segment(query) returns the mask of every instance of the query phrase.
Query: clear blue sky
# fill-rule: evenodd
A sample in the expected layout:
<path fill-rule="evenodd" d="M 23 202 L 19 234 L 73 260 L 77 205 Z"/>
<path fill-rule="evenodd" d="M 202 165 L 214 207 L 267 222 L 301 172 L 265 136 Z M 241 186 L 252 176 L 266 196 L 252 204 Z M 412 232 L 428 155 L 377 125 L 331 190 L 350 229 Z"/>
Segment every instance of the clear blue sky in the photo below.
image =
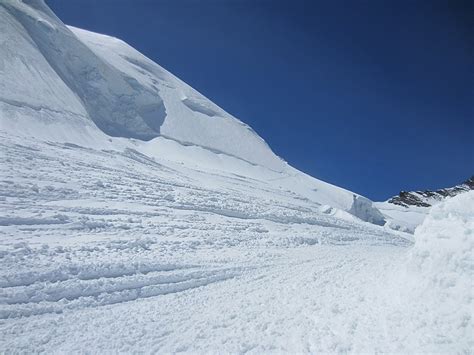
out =
<path fill-rule="evenodd" d="M 275 152 L 294 166 L 316 177 L 378 200 L 385 199 L 401 190 L 433 188 L 449 186 L 464 180 L 474 173 L 474 53 L 473 2 L 452 0 L 439 1 L 377 0 L 335 1 L 219 0 L 47 0 L 48 4 L 65 23 L 121 38 L 201 92 L 229 112 L 254 128 L 270 145 Z"/>

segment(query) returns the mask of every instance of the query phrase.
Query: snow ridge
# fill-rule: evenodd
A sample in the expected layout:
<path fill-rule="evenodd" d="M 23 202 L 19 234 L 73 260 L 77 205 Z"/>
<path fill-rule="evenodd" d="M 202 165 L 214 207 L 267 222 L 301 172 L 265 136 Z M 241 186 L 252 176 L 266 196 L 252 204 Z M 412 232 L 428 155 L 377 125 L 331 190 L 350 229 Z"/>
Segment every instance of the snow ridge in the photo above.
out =
<path fill-rule="evenodd" d="M 201 148 L 213 153 L 213 166 L 222 165 L 225 156 L 240 159 L 255 166 L 281 173 L 285 180 L 275 181 L 322 204 L 346 211 L 363 220 L 381 225 L 385 222 L 371 201 L 351 192 L 314 179 L 294 169 L 273 153 L 269 146 L 248 126 L 226 112 L 192 88 L 122 41 L 112 37 L 65 26 L 51 11 L 42 0 L 6 0 L 0 4 L 0 28 L 4 34 L 3 49 L 0 55 L 2 66 L 2 80 L 0 84 L 0 109 L 1 129 L 8 134 L 34 137 L 47 141 L 66 143 L 97 149 L 110 149 L 118 151 L 134 149 L 150 157 L 163 156 L 164 152 L 156 149 L 164 145 L 171 147 L 170 139 L 188 148 L 186 153 L 174 154 L 184 149 L 175 145 L 173 151 L 166 150 L 166 154 L 177 156 L 182 160 L 184 155 Z M 202 154 L 188 160 L 202 165 Z"/>
<path fill-rule="evenodd" d="M 25 107 L 45 107 L 58 111 L 72 111 L 83 116 L 83 121 L 91 120 L 100 130 L 109 136 L 149 140 L 162 135 L 179 141 L 202 146 L 239 157 L 253 163 L 282 171 L 286 164 L 273 153 L 264 140 L 246 125 L 230 115 L 184 83 L 122 41 L 115 38 L 65 26 L 51 11 L 42 0 L 6 0 L 0 4 L 0 15 L 5 23 L 6 45 L 6 62 L 5 72 L 16 73 L 0 92 L 0 102 L 15 102 Z M 34 83 L 29 96 L 18 82 L 18 75 L 23 80 Z M 37 67 L 40 61 L 40 78 L 33 82 L 30 68 Z M 14 53 L 19 51 L 24 52 L 22 62 L 18 61 Z M 83 122 L 74 128 L 78 130 L 88 122 Z M 22 95 L 15 95 L 16 90 L 23 91 Z M 15 36 L 20 38 L 23 43 L 17 43 Z M 47 87 L 44 78 L 51 82 Z M 42 91 L 53 95 L 41 95 Z M 55 120 L 64 120 L 55 116 Z"/>

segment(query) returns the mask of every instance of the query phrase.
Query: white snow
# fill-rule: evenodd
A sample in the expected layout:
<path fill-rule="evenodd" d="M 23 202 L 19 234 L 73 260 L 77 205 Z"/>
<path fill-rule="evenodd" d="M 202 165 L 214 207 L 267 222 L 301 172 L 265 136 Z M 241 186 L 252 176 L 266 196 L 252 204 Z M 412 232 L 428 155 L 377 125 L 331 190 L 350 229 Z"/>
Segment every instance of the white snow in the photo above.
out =
<path fill-rule="evenodd" d="M 474 192 L 462 194 L 434 208 L 414 236 L 383 225 L 381 213 L 366 198 L 303 174 L 282 161 L 255 132 L 149 59 L 118 39 L 64 26 L 41 0 L 7 0 L 0 2 L 0 342 L 0 352 L 167 352 L 218 353 L 423 352 L 472 353 L 472 258 Z"/>
<path fill-rule="evenodd" d="M 3 43 L 6 50 L 0 53 L 3 86 L 0 87 L 0 128 L 6 132 L 55 142 L 72 143 L 87 147 L 118 150 L 130 148 L 146 151 L 149 156 L 163 157 L 166 153 L 156 149 L 163 144 L 172 147 L 164 138 L 178 142 L 180 146 L 194 146 L 218 154 L 237 158 L 248 163 L 281 173 L 279 184 L 316 201 L 350 212 L 360 218 L 379 224 L 384 224 L 380 213 L 372 206 L 372 202 L 356 194 L 312 178 L 292 168 L 273 153 L 264 140 L 249 127 L 220 108 L 183 82 L 123 42 L 115 38 L 65 26 L 41 0 L 24 1 L 8 0 L 0 4 Z M 120 137 L 124 139 L 112 139 L 106 135 Z M 132 138 L 152 139 L 148 142 Z"/>
<path fill-rule="evenodd" d="M 383 215 L 386 222 L 386 226 L 393 229 L 411 233 L 415 231 L 416 227 L 422 223 L 431 210 L 431 206 L 434 206 L 442 202 L 448 197 L 463 193 L 470 190 L 469 182 L 468 181 L 455 186 L 433 191 L 416 191 L 408 192 L 412 199 L 417 200 L 420 205 L 418 206 L 414 204 L 402 205 L 390 200 L 383 202 L 376 202 L 373 204 Z M 425 206 L 421 206 L 424 202 Z"/>
<path fill-rule="evenodd" d="M 10 175 L 2 179 L 3 211 L 10 211 L 1 230 L 0 347 L 8 351 L 102 351 L 275 352 L 468 352 L 472 347 L 472 252 L 474 192 L 458 196 L 435 208 L 424 224 L 416 230 L 414 248 L 405 235 L 396 235 L 377 226 L 331 216 L 328 208 L 318 207 L 326 213 L 318 214 L 307 201 L 256 181 L 229 174 L 193 171 L 180 164 L 157 160 L 151 163 L 135 151 L 121 156 L 115 152 L 97 151 L 72 146 L 62 150 L 44 145 L 33 145 L 29 150 L 19 147 L 7 149 L 7 160 L 19 154 L 26 162 L 12 166 Z M 40 172 L 34 180 L 28 175 L 27 162 Z M 11 176 L 26 176 L 15 183 Z"/>
<path fill-rule="evenodd" d="M 447 352 L 455 340 L 460 350 L 472 351 L 474 344 L 474 332 L 472 318 L 474 314 L 474 290 L 473 286 L 474 256 L 474 190 L 450 199 L 432 208 L 428 216 L 420 227 L 416 228 L 415 235 L 416 242 L 414 248 L 410 251 L 407 272 L 411 278 L 404 281 L 406 298 L 413 314 L 411 326 L 414 339 L 421 339 L 427 343 L 433 341 L 432 350 L 445 348 Z M 429 334 L 424 334 L 419 325 L 425 325 L 434 330 Z"/>
<path fill-rule="evenodd" d="M 384 202 L 376 202 L 373 204 L 383 215 L 386 221 L 387 227 L 397 230 L 409 233 L 414 233 L 416 227 L 422 223 L 428 214 L 431 208 L 427 207 L 412 206 L 406 207 L 398 205 L 386 201 Z"/>

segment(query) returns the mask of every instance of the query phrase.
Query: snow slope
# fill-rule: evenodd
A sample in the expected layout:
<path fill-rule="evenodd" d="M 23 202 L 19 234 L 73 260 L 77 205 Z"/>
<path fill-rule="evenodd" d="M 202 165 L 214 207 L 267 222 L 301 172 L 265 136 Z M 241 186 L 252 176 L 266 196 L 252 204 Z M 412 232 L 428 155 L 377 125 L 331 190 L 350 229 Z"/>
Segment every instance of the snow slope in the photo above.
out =
<path fill-rule="evenodd" d="M 468 286 L 472 270 L 472 243 L 473 193 L 461 195 L 439 206 L 415 234 L 415 246 L 411 235 L 382 226 L 383 218 L 368 199 L 300 173 L 278 158 L 255 132 L 120 40 L 65 26 L 40 0 L 2 0 L 0 8 L 0 352 L 200 352 L 213 353 L 312 352 L 472 352 L 472 295 Z"/>
<path fill-rule="evenodd" d="M 41 0 L 5 0 L 0 5 L 0 28 L 2 35 L 0 105 L 1 129 L 5 132 L 59 142 L 76 144 L 89 147 L 119 150 L 135 147 L 149 156 L 164 156 L 157 148 L 163 144 L 170 146 L 169 139 L 188 147 L 200 147 L 216 154 L 230 156 L 280 173 L 281 184 L 321 204 L 344 210 L 364 220 L 383 225 L 383 217 L 366 198 L 310 177 L 292 168 L 273 153 L 264 140 L 249 127 L 226 112 L 152 61 L 118 39 L 65 26 Z"/>
<path fill-rule="evenodd" d="M 148 140 L 160 135 L 167 136 L 187 144 L 194 144 L 237 156 L 248 161 L 280 169 L 281 162 L 271 151 L 262 139 L 247 126 L 229 115 L 191 88 L 121 41 L 114 38 L 89 33 L 76 29 L 70 30 L 40 1 L 27 1 L 9 0 L 2 3 L 2 32 L 7 55 L 3 55 L 4 71 L 7 76 L 2 89 L 2 101 L 35 108 L 40 107 L 53 112 L 52 121 L 64 121 L 64 114 L 59 117 L 53 113 L 70 113 L 83 119 L 82 125 L 90 125 L 90 120 L 107 135 Z M 35 83 L 26 88 L 25 82 Z"/>
<path fill-rule="evenodd" d="M 347 214 L 338 218 L 317 212 L 320 206 L 264 182 L 231 173 L 205 171 L 163 159 L 151 159 L 135 150 L 120 153 L 65 144 L 34 141 L 25 146 L 8 136 L 3 136 L 4 165 L 12 162 L 3 173 L 0 186 L 2 215 L 0 222 L 0 349 L 5 351 L 46 352 L 150 352 L 321 352 L 395 352 L 402 353 L 425 352 L 466 353 L 472 350 L 472 252 L 474 192 L 458 196 L 435 208 L 427 221 L 416 231 L 414 248 L 406 235 L 361 222 Z"/>

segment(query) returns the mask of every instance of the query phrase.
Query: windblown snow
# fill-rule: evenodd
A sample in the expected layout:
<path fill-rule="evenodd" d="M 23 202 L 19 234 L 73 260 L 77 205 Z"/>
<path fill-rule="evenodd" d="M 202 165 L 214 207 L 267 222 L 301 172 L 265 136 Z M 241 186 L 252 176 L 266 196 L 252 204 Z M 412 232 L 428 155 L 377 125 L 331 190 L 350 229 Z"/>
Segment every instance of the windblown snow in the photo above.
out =
<path fill-rule="evenodd" d="M 463 194 L 436 205 L 414 236 L 385 226 L 384 217 L 367 198 L 311 177 L 295 169 L 279 158 L 256 132 L 121 40 L 64 25 L 41 0 L 2 0 L 0 7 L 0 352 L 235 352 L 465 352 L 473 351 L 472 256 L 474 191 Z"/>

